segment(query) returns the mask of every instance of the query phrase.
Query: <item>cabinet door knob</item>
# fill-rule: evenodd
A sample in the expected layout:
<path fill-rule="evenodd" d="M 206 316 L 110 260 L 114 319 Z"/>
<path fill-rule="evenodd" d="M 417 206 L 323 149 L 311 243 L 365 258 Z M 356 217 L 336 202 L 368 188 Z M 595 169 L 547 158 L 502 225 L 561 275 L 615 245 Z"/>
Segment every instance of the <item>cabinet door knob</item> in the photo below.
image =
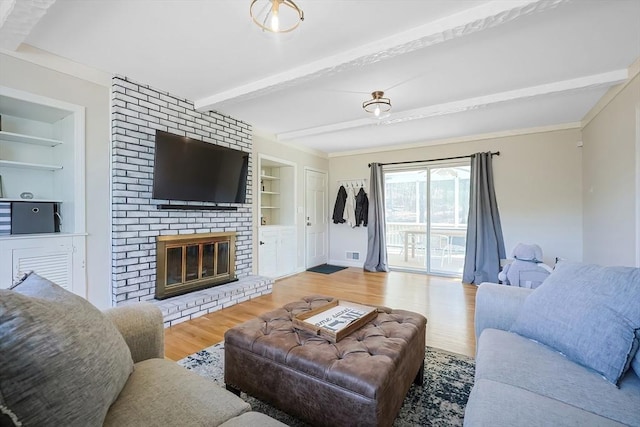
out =
<path fill-rule="evenodd" d="M 259 241 L 259 245 L 264 245 L 264 242 L 263 241 Z"/>

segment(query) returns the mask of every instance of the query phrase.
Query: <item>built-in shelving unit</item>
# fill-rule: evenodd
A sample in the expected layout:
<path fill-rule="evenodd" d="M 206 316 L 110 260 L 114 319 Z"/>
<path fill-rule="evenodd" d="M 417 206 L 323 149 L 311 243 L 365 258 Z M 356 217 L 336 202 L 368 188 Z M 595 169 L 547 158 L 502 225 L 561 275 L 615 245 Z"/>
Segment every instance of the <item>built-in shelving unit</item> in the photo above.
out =
<path fill-rule="evenodd" d="M 295 188 L 296 166 L 292 163 L 260 154 L 259 159 L 259 198 L 260 226 L 258 236 L 258 266 L 259 274 L 273 278 L 285 276 L 295 272 L 297 253 L 297 238 L 295 224 Z"/>
<path fill-rule="evenodd" d="M 0 169 L 1 185 L 0 200 L 13 202 L 22 201 L 55 201 L 60 203 L 60 213 L 64 219 L 64 233 L 81 233 L 85 232 L 84 217 L 84 108 L 79 106 L 0 86 Z M 20 194 L 31 193 L 34 198 L 22 200 Z"/>
<path fill-rule="evenodd" d="M 274 160 L 261 157 L 260 162 L 259 189 L 260 187 L 260 225 L 264 226 L 279 225 L 294 225 L 294 205 L 293 201 L 294 193 L 294 166 L 283 161 Z"/>
<path fill-rule="evenodd" d="M 59 215 L 62 219 L 59 232 L 38 234 L 5 234 L 14 231 L 11 227 L 3 229 L 0 235 L 0 288 L 10 287 L 13 278 L 26 271 L 33 271 L 82 296 L 86 296 L 85 259 L 85 188 L 84 161 L 85 109 L 81 106 L 6 87 L 0 86 L 0 206 L 3 210 L 15 213 L 17 204 L 24 202 L 54 202 L 59 204 Z M 32 193 L 32 199 L 25 199 L 20 196 L 25 193 Z"/>
<path fill-rule="evenodd" d="M 263 160 L 260 167 L 260 214 L 261 212 L 260 223 L 262 226 L 279 224 L 280 220 L 279 210 L 280 208 L 280 170 L 278 166 Z"/>

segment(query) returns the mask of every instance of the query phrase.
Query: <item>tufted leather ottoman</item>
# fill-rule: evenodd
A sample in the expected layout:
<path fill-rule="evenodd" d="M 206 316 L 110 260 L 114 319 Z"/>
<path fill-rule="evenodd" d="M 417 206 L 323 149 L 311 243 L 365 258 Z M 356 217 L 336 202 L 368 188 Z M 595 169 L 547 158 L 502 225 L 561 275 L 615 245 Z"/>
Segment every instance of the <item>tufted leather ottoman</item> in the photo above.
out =
<path fill-rule="evenodd" d="M 291 317 L 333 301 L 332 297 L 312 296 L 292 303 L 228 330 L 225 334 L 225 382 L 228 388 L 235 391 L 241 390 L 281 409 L 290 414 L 317 426 L 388 426 L 393 423 L 412 382 L 422 383 L 424 365 L 426 317 L 409 311 L 379 308 L 377 318 L 335 344 L 307 332 L 294 329 Z"/>

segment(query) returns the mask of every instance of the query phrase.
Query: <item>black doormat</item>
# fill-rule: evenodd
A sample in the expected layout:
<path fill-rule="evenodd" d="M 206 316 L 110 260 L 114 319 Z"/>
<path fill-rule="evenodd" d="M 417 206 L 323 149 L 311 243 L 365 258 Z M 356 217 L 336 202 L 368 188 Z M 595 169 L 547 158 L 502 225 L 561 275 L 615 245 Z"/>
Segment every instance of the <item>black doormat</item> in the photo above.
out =
<path fill-rule="evenodd" d="M 312 272 L 326 274 L 331 274 L 335 272 L 340 271 L 347 268 L 347 267 L 331 265 L 327 264 L 323 264 L 318 266 L 317 266 L 307 269 L 307 271 Z"/>

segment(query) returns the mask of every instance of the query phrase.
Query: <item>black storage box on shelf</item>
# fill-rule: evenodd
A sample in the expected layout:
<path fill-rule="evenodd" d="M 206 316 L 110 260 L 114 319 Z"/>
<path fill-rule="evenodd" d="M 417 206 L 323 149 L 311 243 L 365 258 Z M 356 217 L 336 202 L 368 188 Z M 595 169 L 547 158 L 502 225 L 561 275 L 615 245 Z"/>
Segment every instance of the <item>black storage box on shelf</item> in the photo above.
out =
<path fill-rule="evenodd" d="M 60 224 L 58 212 L 58 203 L 54 202 L 13 202 L 11 205 L 11 234 L 25 234 L 52 233 L 60 231 Z"/>

